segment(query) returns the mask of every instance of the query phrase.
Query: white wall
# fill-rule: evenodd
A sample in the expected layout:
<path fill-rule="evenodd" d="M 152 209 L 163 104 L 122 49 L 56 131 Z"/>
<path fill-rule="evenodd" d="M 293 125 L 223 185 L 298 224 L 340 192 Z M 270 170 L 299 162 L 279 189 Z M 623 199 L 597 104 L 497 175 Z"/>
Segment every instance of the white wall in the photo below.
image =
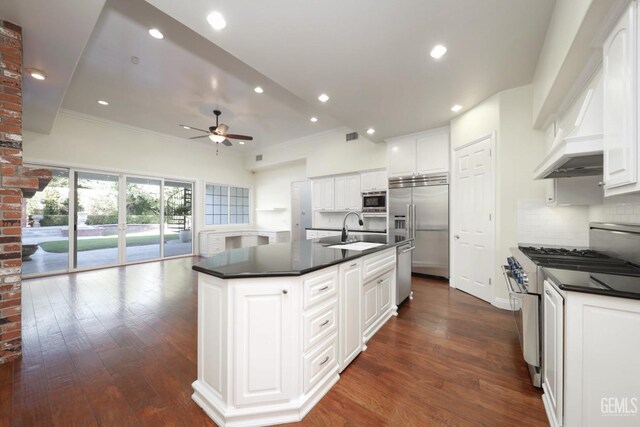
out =
<path fill-rule="evenodd" d="M 386 145 L 382 143 L 375 143 L 360 135 L 358 140 L 346 142 L 345 135 L 352 131 L 346 128 L 342 128 L 311 136 L 303 139 L 285 142 L 265 150 L 257 151 L 246 156 L 244 164 L 247 169 L 256 171 L 266 167 L 271 167 L 295 161 L 306 160 L 306 173 L 309 178 L 329 175 L 340 174 L 364 170 L 383 168 L 387 167 L 386 152 Z M 263 160 L 258 162 L 255 161 L 255 154 L 263 154 Z"/>
<path fill-rule="evenodd" d="M 205 182 L 216 182 L 253 187 L 254 181 L 252 174 L 244 169 L 242 157 L 222 147 L 218 156 L 214 147 L 204 144 L 102 120 L 69 112 L 63 111 L 59 113 L 51 133 L 47 135 L 24 130 L 23 140 L 24 158 L 25 162 L 34 162 L 53 165 L 82 167 L 86 168 L 195 181 L 195 231 L 204 229 L 204 200 L 203 195 Z"/>
<path fill-rule="evenodd" d="M 450 124 L 451 140 L 451 149 L 454 150 L 468 143 L 493 132 L 497 132 L 500 125 L 499 95 L 494 95 L 461 115 L 453 119 Z"/>
<path fill-rule="evenodd" d="M 256 172 L 255 176 L 256 212 L 256 225 L 261 228 L 269 228 L 291 230 L 291 183 L 295 181 L 301 181 L 306 179 L 306 165 L 305 161 L 297 161 L 267 169 L 262 169 Z M 285 210 L 271 211 L 261 211 L 261 209 L 270 209 L 273 208 L 285 208 Z"/>

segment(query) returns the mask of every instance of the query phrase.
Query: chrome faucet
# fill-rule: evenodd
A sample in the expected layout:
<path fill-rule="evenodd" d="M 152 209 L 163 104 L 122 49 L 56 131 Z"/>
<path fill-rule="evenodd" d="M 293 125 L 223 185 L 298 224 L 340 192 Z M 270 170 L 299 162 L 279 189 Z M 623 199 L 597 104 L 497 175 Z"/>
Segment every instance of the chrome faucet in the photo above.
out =
<path fill-rule="evenodd" d="M 341 242 L 346 242 L 349 235 L 348 229 L 346 223 L 349 216 L 349 215 L 354 214 L 359 218 L 359 225 L 361 226 L 365 225 L 364 224 L 363 220 L 359 212 L 354 211 L 350 211 L 344 216 L 343 223 L 341 238 Z"/>

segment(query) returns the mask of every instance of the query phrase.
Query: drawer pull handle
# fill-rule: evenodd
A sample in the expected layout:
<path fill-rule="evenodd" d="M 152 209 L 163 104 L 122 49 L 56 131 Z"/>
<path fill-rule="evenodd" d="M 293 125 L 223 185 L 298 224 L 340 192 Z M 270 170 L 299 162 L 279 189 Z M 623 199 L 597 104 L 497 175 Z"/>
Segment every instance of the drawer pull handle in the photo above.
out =
<path fill-rule="evenodd" d="M 329 287 L 329 285 L 327 285 L 319 289 L 319 291 L 324 291 L 328 289 Z"/>
<path fill-rule="evenodd" d="M 321 324 L 320 323 L 320 327 L 322 327 L 326 326 L 329 322 L 328 318 L 326 321 Z"/>
<path fill-rule="evenodd" d="M 329 356 L 325 356 L 327 357 L 320 363 L 320 367 L 321 366 L 328 362 L 330 358 Z"/>
<path fill-rule="evenodd" d="M 288 292 L 286 289 L 281 292 L 286 295 Z"/>
<path fill-rule="evenodd" d="M 383 282 L 384 281 L 381 279 L 376 282 L 379 284 Z"/>
<path fill-rule="evenodd" d="M 350 265 L 350 267 L 354 267 L 357 266 L 357 263 L 354 263 Z"/>

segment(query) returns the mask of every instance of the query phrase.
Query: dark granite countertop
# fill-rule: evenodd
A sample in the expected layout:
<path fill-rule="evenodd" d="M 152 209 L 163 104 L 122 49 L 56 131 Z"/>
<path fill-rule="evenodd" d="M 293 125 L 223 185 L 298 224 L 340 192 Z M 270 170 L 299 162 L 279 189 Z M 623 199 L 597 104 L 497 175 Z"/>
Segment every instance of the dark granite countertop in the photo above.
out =
<path fill-rule="evenodd" d="M 193 270 L 225 279 L 259 277 L 299 276 L 337 264 L 364 256 L 409 242 L 410 240 L 396 242 L 386 235 L 362 235 L 355 237 L 351 235 L 348 243 L 361 242 L 382 243 L 382 245 L 362 251 L 358 251 L 327 247 L 341 243 L 339 236 L 328 237 L 319 239 L 280 243 L 228 250 L 211 257 L 193 266 Z"/>
<path fill-rule="evenodd" d="M 373 230 L 353 229 L 349 229 L 350 234 L 351 233 L 369 233 L 382 234 L 386 234 L 386 230 Z M 332 231 L 340 232 L 343 230 L 340 228 L 325 228 L 311 227 L 307 227 L 306 230 Z"/>
<path fill-rule="evenodd" d="M 640 277 L 614 274 L 606 274 L 583 271 L 561 269 L 549 268 L 542 268 L 546 277 L 550 278 L 552 282 L 562 290 L 598 294 L 617 297 L 635 299 L 640 299 Z"/>

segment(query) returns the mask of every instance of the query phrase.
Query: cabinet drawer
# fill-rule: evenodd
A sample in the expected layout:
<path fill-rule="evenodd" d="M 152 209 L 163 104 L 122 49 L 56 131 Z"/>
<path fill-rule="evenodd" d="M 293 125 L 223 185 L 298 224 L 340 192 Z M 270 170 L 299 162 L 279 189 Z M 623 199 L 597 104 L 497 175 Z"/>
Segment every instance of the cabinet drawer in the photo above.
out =
<path fill-rule="evenodd" d="M 375 254 L 365 258 L 363 262 L 363 279 L 365 282 L 385 272 L 394 268 L 396 263 L 396 252 L 394 248 L 383 251 L 381 254 Z"/>
<path fill-rule="evenodd" d="M 222 244 L 209 244 L 207 250 L 209 254 L 212 254 L 222 252 L 225 250 L 225 246 L 223 242 Z"/>
<path fill-rule="evenodd" d="M 323 270 L 317 273 L 314 273 L 303 282 L 304 293 L 304 299 L 303 308 L 306 310 L 322 302 L 335 297 L 337 293 L 338 271 L 337 267 Z"/>
<path fill-rule="evenodd" d="M 307 351 L 330 335 L 335 332 L 337 325 L 337 300 L 333 299 L 329 304 L 321 307 L 314 311 L 308 312 L 303 315 L 303 339 L 304 351 Z"/>
<path fill-rule="evenodd" d="M 314 351 L 304 356 L 303 361 L 304 393 L 308 392 L 329 372 L 337 367 L 337 335 L 334 334 L 332 337 Z"/>

